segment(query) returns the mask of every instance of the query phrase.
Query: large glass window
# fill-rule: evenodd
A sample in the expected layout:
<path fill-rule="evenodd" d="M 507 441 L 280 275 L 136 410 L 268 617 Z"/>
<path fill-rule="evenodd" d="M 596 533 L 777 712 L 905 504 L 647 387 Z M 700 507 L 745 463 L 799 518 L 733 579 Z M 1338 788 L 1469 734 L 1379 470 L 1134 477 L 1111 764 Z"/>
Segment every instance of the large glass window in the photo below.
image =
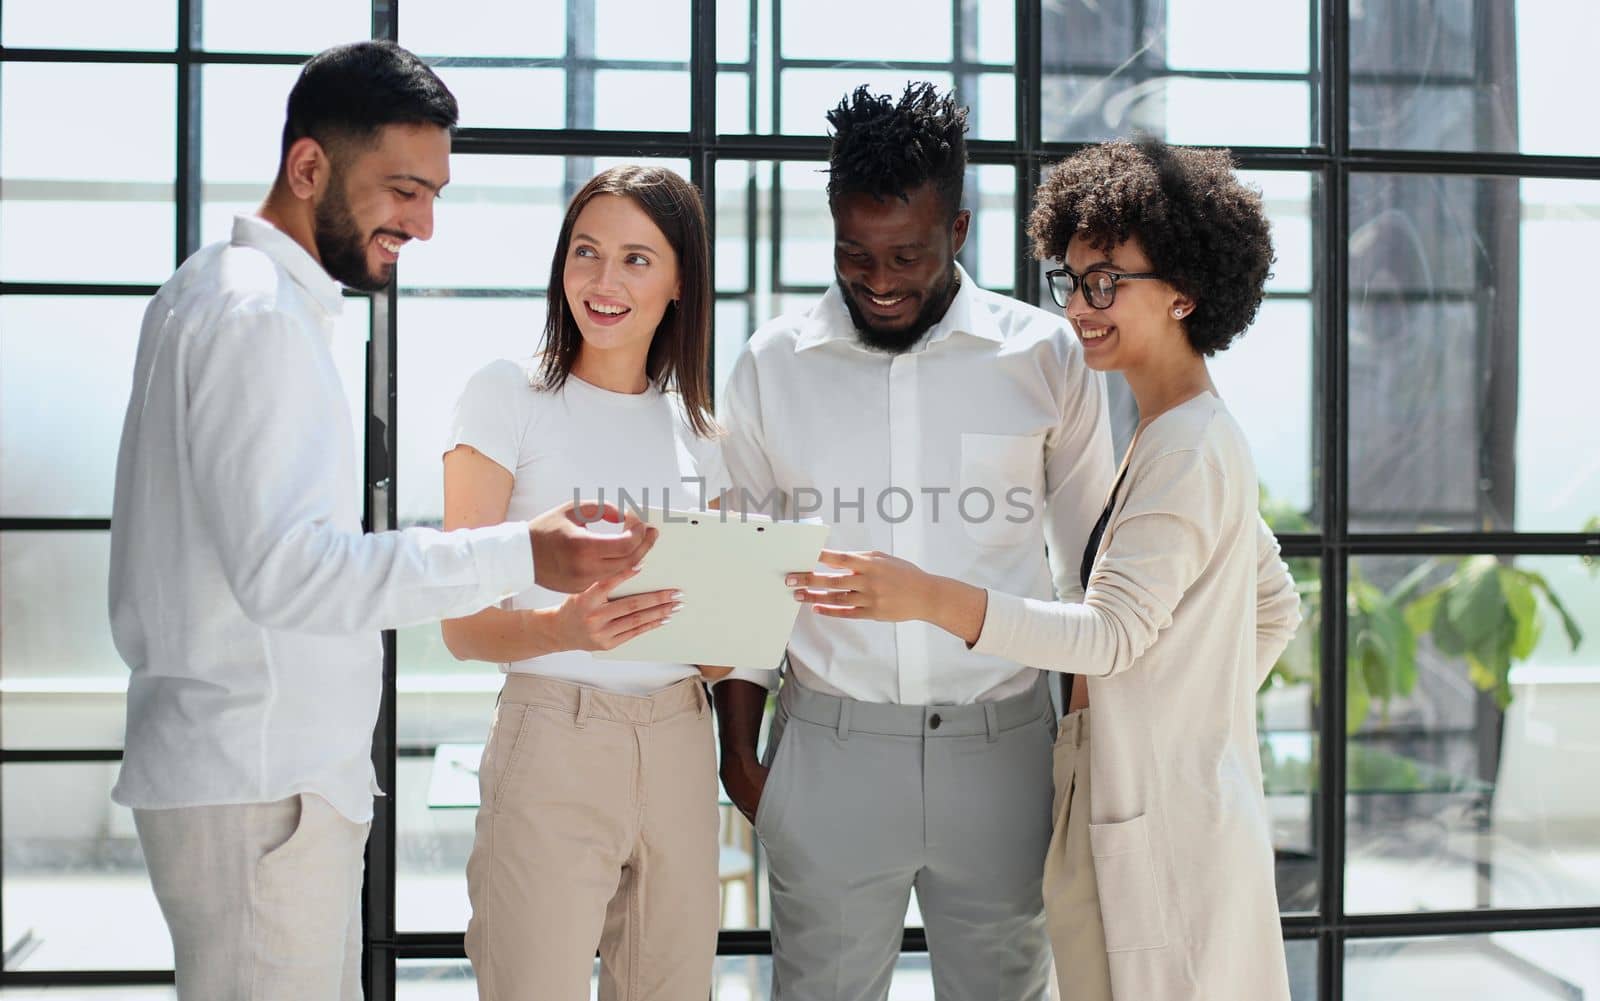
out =
<path fill-rule="evenodd" d="M 1599 696 L 1595 646 L 1600 625 L 1600 581 L 1573 557 L 1477 556 L 1363 557 L 1351 562 L 1351 588 L 1359 608 L 1349 621 L 1345 906 L 1351 913 L 1595 906 L 1600 900 L 1600 851 L 1593 837 L 1600 798 L 1584 778 L 1600 761 L 1587 736 Z"/>
<path fill-rule="evenodd" d="M 401 22 L 399 42 L 436 63 L 441 76 L 460 99 L 464 126 L 552 129 L 568 128 L 631 131 L 687 131 L 690 122 L 690 25 L 688 0 L 540 0 L 507 6 L 482 0 L 469 4 L 424 0 L 406 6 Z"/>
<path fill-rule="evenodd" d="M 1573 128 L 1568 93 L 1575 80 L 1587 78 L 1584 40 L 1600 27 L 1600 13 L 1590 6 L 1567 7 L 1536 2 L 1441 0 L 1419 3 L 1408 0 L 1371 0 L 1350 5 L 1350 133 L 1353 146 L 1413 150 L 1441 150 L 1593 156 L 1600 153 L 1600 137 L 1591 129 Z"/>
<path fill-rule="evenodd" d="M 124 733 L 126 670 L 113 645 L 106 613 L 105 591 L 110 555 L 109 535 L 100 531 L 16 531 L 0 533 L 0 737 L 6 750 L 120 749 Z"/>
<path fill-rule="evenodd" d="M 1351 181 L 1349 338 L 1351 395 L 1351 515 L 1353 528 L 1390 531 L 1578 531 L 1600 512 L 1600 462 L 1574 458 L 1600 455 L 1600 429 L 1582 379 L 1600 363 L 1600 342 L 1576 334 L 1571 291 L 1584 287 L 1587 249 L 1600 233 L 1600 185 L 1592 181 L 1418 174 L 1357 174 Z"/>
<path fill-rule="evenodd" d="M 0 890 L 4 919 L 0 931 L 7 943 L 7 971 L 83 971 L 110 968 L 131 970 L 171 968 L 172 947 L 145 869 L 131 811 L 106 801 L 117 770 L 113 763 L 7 764 L 0 771 L 4 792 L 0 835 L 4 840 L 4 869 Z"/>
<path fill-rule="evenodd" d="M 1243 0 L 1143 0 L 1111 5 L 1088 0 L 1066 0 L 1041 4 L 1041 138 L 1054 141 L 1093 142 L 1144 131 L 1180 143 L 1303 147 L 1318 142 L 1313 80 L 1320 63 L 1313 26 L 1318 0 L 1297 0 L 1260 6 Z"/>
<path fill-rule="evenodd" d="M 721 132 L 818 136 L 826 134 L 825 112 L 856 86 L 866 84 L 880 90 L 899 90 L 909 78 L 928 79 L 944 87 L 958 86 L 971 108 L 972 137 L 1008 141 L 1016 138 L 1015 7 L 1005 3 L 924 3 L 917 0 L 885 0 L 865 5 L 842 0 L 718 0 L 717 130 Z"/>
<path fill-rule="evenodd" d="M 1263 515 L 1284 541 L 1306 620 L 1258 696 L 1256 713 L 1294 999 L 1582 996 L 1600 990 L 1600 816 L 1591 720 L 1600 708 L 1600 437 L 1591 384 L 1600 361 L 1588 293 L 1600 215 L 1600 140 L 1574 116 L 1600 14 L 1581 5 L 1485 0 L 1134 0 L 810 0 L 529 0 L 291 0 L 271 6 L 199 0 L 4 0 L 0 24 L 0 988 L 73 982 L 83 998 L 171 998 L 170 953 L 127 813 L 106 798 L 121 754 L 126 678 L 104 615 L 115 453 L 144 303 L 178 263 L 261 203 L 276 170 L 284 99 L 306 54 L 355 37 L 391 37 L 429 59 L 460 99 L 463 119 L 433 240 L 407 248 L 395 289 L 350 297 L 333 348 L 369 462 L 368 521 L 375 528 L 438 524 L 442 516 L 441 460 L 456 395 L 486 362 L 539 350 L 553 241 L 568 198 L 598 169 L 623 161 L 663 162 L 701 186 L 715 220 L 714 386 L 721 388 L 752 331 L 778 314 L 807 309 L 832 281 L 831 221 L 825 196 L 826 112 L 858 84 L 896 91 L 915 78 L 954 88 L 972 113 L 965 201 L 974 223 L 960 262 L 981 286 L 1053 309 L 1021 233 L 1038 178 L 1079 145 L 1143 130 L 1182 144 L 1229 145 L 1267 205 L 1278 257 L 1256 324 L 1211 369 L 1254 449 Z M 396 632 L 374 757 L 390 795 L 378 803 L 368 890 L 369 998 L 474 997 L 461 946 L 479 755 L 501 679 L 493 665 L 457 662 L 427 625 Z M 762 848 L 735 810 L 722 808 L 721 943 L 713 995 L 726 1001 L 770 996 L 770 913 Z M 926 938 L 914 902 L 891 997 L 932 997 Z M 1112 377 L 1112 423 L 1120 448 L 1136 421 L 1130 394 Z"/>
<path fill-rule="evenodd" d="M 1588 997 L 1600 988 L 1600 935 L 1592 929 L 1508 932 L 1441 937 L 1360 939 L 1347 944 L 1344 969 L 1345 997 L 1354 1001 L 1385 1001 L 1399 996 L 1449 998 L 1461 1001 L 1497 1001 L 1501 999 L 1570 999 Z M 1428 984 L 1428 993 L 1416 993 L 1416 984 Z"/>
<path fill-rule="evenodd" d="M 175 99 L 177 74 L 171 66 L 0 62 L 0 126 L 6 130 L 0 153 L 0 282 L 160 282 L 170 270 L 174 256 Z"/>
<path fill-rule="evenodd" d="M 144 300 L 129 296 L 64 296 L 11 295 L 0 297 L 0 517 L 110 517 L 117 448 Z M 61 393 L 66 384 L 75 387 L 70 395 Z"/>

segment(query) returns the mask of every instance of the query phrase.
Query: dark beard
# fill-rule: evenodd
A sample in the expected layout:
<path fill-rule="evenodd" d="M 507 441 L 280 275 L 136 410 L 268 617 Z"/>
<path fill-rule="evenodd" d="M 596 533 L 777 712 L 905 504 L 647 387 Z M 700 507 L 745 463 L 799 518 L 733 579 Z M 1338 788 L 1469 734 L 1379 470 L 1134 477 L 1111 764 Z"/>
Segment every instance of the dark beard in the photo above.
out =
<path fill-rule="evenodd" d="M 957 274 L 952 266 L 948 281 L 925 299 L 921 309 L 907 328 L 896 330 L 883 330 L 870 326 L 867 317 L 858 307 L 852 294 L 839 282 L 843 300 L 861 343 L 869 349 L 894 354 L 904 353 L 917 345 L 928 331 L 942 319 L 953 300 L 956 289 Z"/>
<path fill-rule="evenodd" d="M 330 179 L 327 194 L 316 206 L 314 238 L 323 267 L 333 279 L 355 290 L 370 292 L 382 291 L 389 283 L 390 275 L 376 276 L 367 268 L 366 241 L 363 237 L 349 208 L 344 178 L 336 172 Z"/>

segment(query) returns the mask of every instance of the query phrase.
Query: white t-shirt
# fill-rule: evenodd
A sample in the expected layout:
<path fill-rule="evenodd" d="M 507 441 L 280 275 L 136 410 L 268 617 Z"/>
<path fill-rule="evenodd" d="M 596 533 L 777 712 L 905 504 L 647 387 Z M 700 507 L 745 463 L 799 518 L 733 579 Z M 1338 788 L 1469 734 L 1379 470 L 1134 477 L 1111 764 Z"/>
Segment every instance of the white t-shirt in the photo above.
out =
<path fill-rule="evenodd" d="M 727 485 L 718 443 L 696 437 L 686 421 L 678 398 L 652 387 L 639 394 L 615 394 L 570 375 L 561 389 L 552 393 L 534 387 L 538 358 L 520 361 L 498 360 L 481 369 L 469 381 L 457 403 L 447 451 L 465 443 L 513 474 L 514 483 L 506 520 L 526 520 L 573 499 L 601 499 L 628 510 L 700 510 Z M 596 661 L 588 651 L 565 651 L 502 665 L 504 671 L 541 675 L 623 694 L 650 694 L 699 673 L 692 665 L 655 662 Z M 535 585 L 501 603 L 503 608 L 526 609 L 557 607 L 567 596 Z"/>

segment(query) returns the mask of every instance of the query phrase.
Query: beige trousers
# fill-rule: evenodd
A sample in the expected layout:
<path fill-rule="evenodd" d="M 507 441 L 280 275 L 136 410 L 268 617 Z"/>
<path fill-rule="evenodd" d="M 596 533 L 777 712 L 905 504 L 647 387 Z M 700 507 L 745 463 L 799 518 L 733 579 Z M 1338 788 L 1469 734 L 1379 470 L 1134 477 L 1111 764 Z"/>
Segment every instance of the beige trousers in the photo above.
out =
<path fill-rule="evenodd" d="M 698 679 L 687 679 L 649 697 L 615 694 L 533 675 L 511 674 L 506 681 L 480 769 L 481 804 L 466 875 L 472 910 L 465 941 L 482 1001 L 587 1001 L 597 944 L 601 959 L 600 998 L 604 1001 L 702 1001 L 709 996 L 719 918 L 717 770 L 705 690 Z"/>
<path fill-rule="evenodd" d="M 173 939 L 177 994 L 181 1001 L 360 1001 L 362 854 L 370 825 L 348 821 L 320 796 L 303 794 L 275 802 L 134 811 L 135 822 L 157 898 Z"/>
<path fill-rule="evenodd" d="M 1056 966 L 1057 984 L 1061 1001 L 1112 1001 L 1109 966 L 1090 842 L 1089 709 L 1085 708 L 1062 718 L 1053 752 L 1054 798 L 1054 825 L 1044 869 L 1044 897 L 1048 932 Z"/>

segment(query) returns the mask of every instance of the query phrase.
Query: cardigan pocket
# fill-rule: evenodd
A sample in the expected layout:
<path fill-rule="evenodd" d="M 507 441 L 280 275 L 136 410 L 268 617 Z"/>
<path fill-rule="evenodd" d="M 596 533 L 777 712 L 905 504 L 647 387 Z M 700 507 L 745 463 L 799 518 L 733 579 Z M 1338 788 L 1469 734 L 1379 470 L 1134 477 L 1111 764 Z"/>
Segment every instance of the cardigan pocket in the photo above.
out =
<path fill-rule="evenodd" d="M 1147 814 L 1123 822 L 1089 825 L 1090 841 L 1107 951 L 1113 952 L 1161 948 L 1167 946 L 1167 934 L 1147 825 Z"/>

